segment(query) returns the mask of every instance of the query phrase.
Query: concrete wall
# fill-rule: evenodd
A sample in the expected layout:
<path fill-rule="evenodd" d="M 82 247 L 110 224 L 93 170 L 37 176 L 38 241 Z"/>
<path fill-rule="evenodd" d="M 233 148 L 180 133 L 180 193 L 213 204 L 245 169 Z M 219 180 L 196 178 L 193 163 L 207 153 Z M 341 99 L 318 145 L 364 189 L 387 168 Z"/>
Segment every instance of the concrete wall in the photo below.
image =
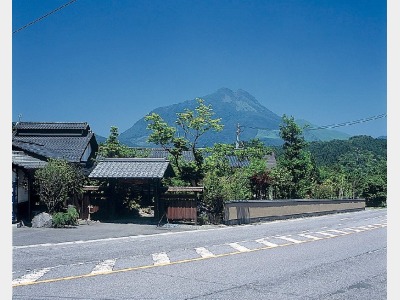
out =
<path fill-rule="evenodd" d="M 365 199 L 340 199 L 336 200 L 318 199 L 307 200 L 303 199 L 292 199 L 288 200 L 259 200 L 237 201 L 231 201 L 224 204 L 224 223 L 228 225 L 241 224 L 246 224 L 254 222 L 263 221 L 320 215 L 343 212 L 357 211 L 365 209 Z"/>

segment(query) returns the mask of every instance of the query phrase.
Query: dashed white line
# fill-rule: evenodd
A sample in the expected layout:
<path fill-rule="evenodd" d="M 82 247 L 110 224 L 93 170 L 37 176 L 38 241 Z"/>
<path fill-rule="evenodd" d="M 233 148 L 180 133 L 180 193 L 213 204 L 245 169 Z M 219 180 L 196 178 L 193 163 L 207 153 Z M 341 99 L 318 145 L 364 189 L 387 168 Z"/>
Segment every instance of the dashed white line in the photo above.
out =
<path fill-rule="evenodd" d="M 169 264 L 170 262 L 170 260 L 166 252 L 163 252 L 159 253 L 153 253 L 152 255 L 154 263 L 154 265 L 158 265 Z"/>
<path fill-rule="evenodd" d="M 357 228 L 365 230 L 371 230 L 371 228 L 367 226 L 361 226 L 357 227 Z"/>
<path fill-rule="evenodd" d="M 315 232 L 317 233 L 325 236 L 332 237 L 336 237 L 337 235 L 325 232 L 319 231 L 321 232 Z"/>
<path fill-rule="evenodd" d="M 356 232 L 360 232 L 365 231 L 360 229 L 354 228 L 345 228 L 345 230 L 350 230 Z"/>
<path fill-rule="evenodd" d="M 195 248 L 195 250 L 201 257 L 206 258 L 210 257 L 214 257 L 215 255 L 207 249 L 203 247 L 198 247 L 200 248 Z"/>
<path fill-rule="evenodd" d="M 331 229 L 330 230 L 326 230 L 328 231 L 338 233 L 344 235 L 349 234 L 351 233 L 339 230 Z"/>
<path fill-rule="evenodd" d="M 36 281 L 49 271 L 52 268 L 42 268 L 44 269 L 36 270 L 23 276 L 12 281 L 12 284 L 24 284 L 34 282 Z"/>
<path fill-rule="evenodd" d="M 277 238 L 289 241 L 290 242 L 298 244 L 296 243 L 301 243 L 304 241 L 300 241 L 286 236 L 276 236 L 276 238 Z"/>
<path fill-rule="evenodd" d="M 237 243 L 229 243 L 227 244 L 236 250 L 240 251 L 241 252 L 247 252 L 251 250 Z"/>
<path fill-rule="evenodd" d="M 107 272 L 112 271 L 116 261 L 116 259 L 109 259 L 103 261 L 97 265 L 95 267 L 92 271 L 91 274 L 95 274 Z"/>
<path fill-rule="evenodd" d="M 260 243 L 269 247 L 278 247 L 278 244 L 273 243 L 268 241 L 265 239 L 257 239 L 256 242 Z"/>
<path fill-rule="evenodd" d="M 306 234 L 297 234 L 300 236 L 312 239 L 313 240 L 319 240 L 323 238 L 312 236 L 314 235 Z"/>

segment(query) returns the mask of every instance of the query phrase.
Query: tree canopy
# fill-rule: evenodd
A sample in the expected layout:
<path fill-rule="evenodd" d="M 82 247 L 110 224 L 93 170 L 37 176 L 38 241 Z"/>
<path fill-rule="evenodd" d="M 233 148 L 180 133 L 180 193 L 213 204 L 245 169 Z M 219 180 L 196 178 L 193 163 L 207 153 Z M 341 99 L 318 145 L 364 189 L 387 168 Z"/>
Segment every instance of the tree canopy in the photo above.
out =
<path fill-rule="evenodd" d="M 203 157 L 197 146 L 200 137 L 209 131 L 221 131 L 223 128 L 220 118 L 214 118 L 214 112 L 211 105 L 206 105 L 203 99 L 197 97 L 197 107 L 193 110 L 186 109 L 182 112 L 177 114 L 175 125 L 181 129 L 183 136 L 178 136 L 176 128 L 166 123 L 162 117 L 155 113 L 146 116 L 145 119 L 148 123 L 147 128 L 152 131 L 148 138 L 148 142 L 154 143 L 160 146 L 169 152 L 173 160 L 174 165 L 182 179 L 196 183 L 202 178 L 203 174 L 202 165 Z M 194 157 L 194 162 L 189 162 L 182 159 L 183 151 L 191 150 Z"/>
<path fill-rule="evenodd" d="M 50 214 L 61 211 L 63 209 L 68 198 L 82 193 L 82 188 L 85 181 L 85 177 L 82 172 L 81 168 L 66 161 L 61 159 L 49 159 L 48 164 L 44 167 L 35 171 L 35 183 L 41 200 L 46 206 Z"/>

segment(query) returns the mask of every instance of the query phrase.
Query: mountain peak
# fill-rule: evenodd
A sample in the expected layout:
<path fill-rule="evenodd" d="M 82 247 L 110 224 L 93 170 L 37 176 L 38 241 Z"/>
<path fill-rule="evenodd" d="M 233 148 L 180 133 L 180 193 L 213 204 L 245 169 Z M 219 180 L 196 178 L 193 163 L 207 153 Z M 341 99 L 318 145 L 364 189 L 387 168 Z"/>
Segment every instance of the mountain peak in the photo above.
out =
<path fill-rule="evenodd" d="M 249 141 L 254 138 L 258 138 L 268 144 L 277 144 L 281 143 L 278 133 L 281 121 L 281 117 L 274 113 L 257 101 L 257 99 L 248 92 L 242 89 L 234 90 L 224 87 L 211 94 L 201 97 L 207 105 L 211 105 L 216 118 L 221 118 L 224 128 L 221 132 L 208 132 L 199 139 L 200 147 L 211 146 L 215 143 L 231 143 L 235 142 L 237 133 L 237 124 L 240 124 L 244 129 L 240 136 L 241 140 Z M 131 146 L 148 146 L 147 140 L 149 133 L 144 116 L 130 128 L 124 132 L 120 134 L 120 141 Z M 195 109 L 197 102 L 193 99 L 171 105 L 156 108 L 151 112 L 156 112 L 165 120 L 167 124 L 175 124 L 177 113 L 181 112 L 185 109 Z"/>
<path fill-rule="evenodd" d="M 228 88 L 224 87 L 217 90 L 217 91 L 212 94 L 205 96 L 204 99 L 210 101 L 214 105 L 221 103 L 229 103 L 234 106 L 236 111 L 252 111 L 254 112 L 263 111 L 267 109 L 259 103 L 254 96 L 253 96 L 248 92 L 242 89 L 239 89 L 235 92 Z"/>

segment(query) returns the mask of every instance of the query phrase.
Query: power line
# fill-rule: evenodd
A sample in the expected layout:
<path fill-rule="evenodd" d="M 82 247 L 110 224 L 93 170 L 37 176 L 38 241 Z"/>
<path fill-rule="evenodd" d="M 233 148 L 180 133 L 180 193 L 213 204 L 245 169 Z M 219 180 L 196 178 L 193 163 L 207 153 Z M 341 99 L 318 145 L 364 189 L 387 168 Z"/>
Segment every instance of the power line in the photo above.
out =
<path fill-rule="evenodd" d="M 386 113 L 378 115 L 369 117 L 357 120 L 340 123 L 315 127 L 307 127 L 303 129 L 308 131 L 312 130 L 325 129 L 330 129 L 345 126 L 349 126 L 374 120 L 382 118 L 387 116 L 387 114 Z M 247 126 L 242 126 L 244 125 L 240 126 L 253 129 L 264 130 L 276 131 L 275 129 L 255 127 Z"/>
<path fill-rule="evenodd" d="M 13 34 L 18 32 L 28 27 L 41 20 L 58 11 L 62 9 L 76 1 L 77 0 L 72 0 L 67 3 L 57 8 L 46 14 L 31 22 L 25 25 L 14 31 L 13 30 Z"/>
<path fill-rule="evenodd" d="M 344 123 L 334 124 L 316 127 L 305 128 L 305 130 L 311 130 L 326 129 L 330 129 L 345 126 L 350 126 L 352 125 L 366 122 L 382 118 L 387 116 L 386 112 L 385 114 L 382 114 L 365 118 L 357 120 L 345 122 Z"/>

